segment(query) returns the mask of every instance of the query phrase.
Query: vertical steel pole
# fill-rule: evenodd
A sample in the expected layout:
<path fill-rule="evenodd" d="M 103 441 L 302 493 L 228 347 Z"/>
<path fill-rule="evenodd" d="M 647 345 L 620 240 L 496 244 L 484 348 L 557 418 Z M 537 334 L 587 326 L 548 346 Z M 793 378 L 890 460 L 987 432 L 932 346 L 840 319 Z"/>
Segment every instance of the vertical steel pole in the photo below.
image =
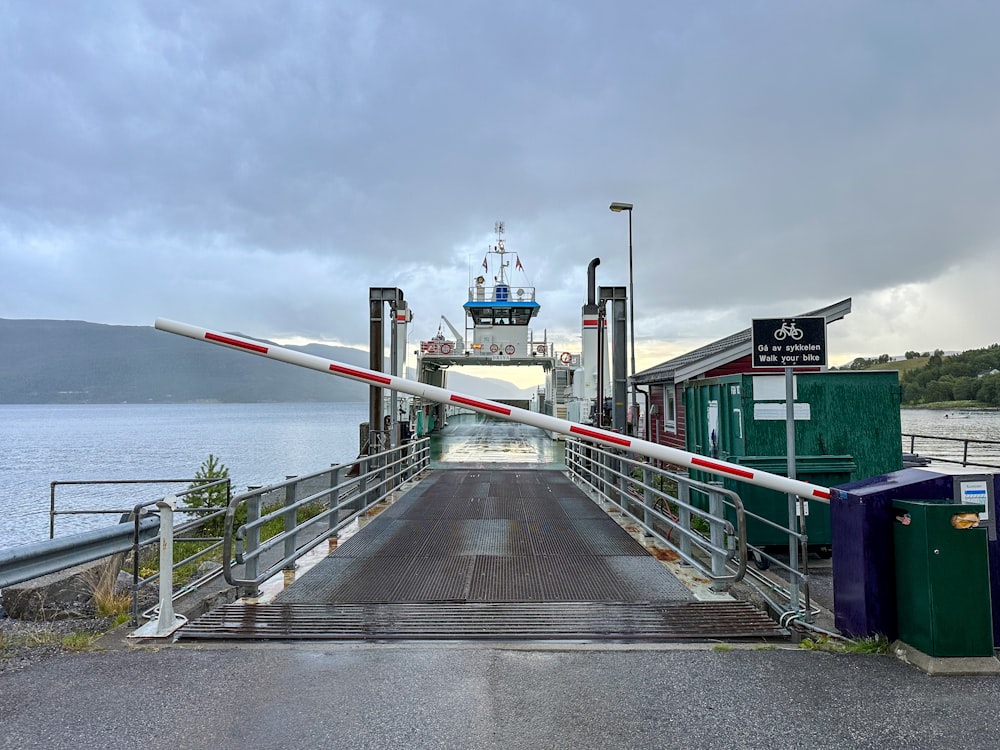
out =
<path fill-rule="evenodd" d="M 796 479 L 795 444 L 794 385 L 794 375 L 792 367 L 785 367 L 786 416 L 786 438 L 787 478 Z M 789 566 L 795 573 L 790 576 L 790 593 L 791 605 L 794 611 L 798 612 L 800 603 L 800 589 L 798 577 L 799 567 L 798 555 L 799 551 L 798 541 L 790 535 L 789 540 Z M 789 493 L 788 497 L 789 530 L 794 531 L 799 528 L 799 515 L 797 511 L 798 500 L 797 495 Z"/>
<path fill-rule="evenodd" d="M 717 492 L 710 492 L 709 497 L 709 511 L 713 518 L 710 528 L 710 540 L 713 546 L 721 549 L 725 548 L 724 530 L 725 516 L 723 496 Z M 711 568 L 714 576 L 725 576 L 726 556 L 725 552 L 717 551 L 713 549 L 711 553 Z M 726 589 L 726 584 L 718 581 L 713 581 L 712 586 L 713 590 L 722 590 Z"/>
<path fill-rule="evenodd" d="M 55 482 L 50 482 L 50 500 L 49 523 L 49 540 L 54 539 L 55 502 L 56 484 Z"/>
<path fill-rule="evenodd" d="M 297 498 L 297 482 L 286 485 L 285 496 L 285 504 L 286 508 L 283 514 L 284 532 L 286 536 L 283 543 L 283 551 L 285 562 L 282 569 L 286 571 L 294 571 L 297 566 L 293 559 L 296 553 L 296 540 L 297 516 L 296 509 L 292 507 L 295 503 Z M 287 480 L 293 477 L 286 477 Z"/>
<path fill-rule="evenodd" d="M 652 536 L 651 528 L 655 520 L 652 514 L 651 509 L 655 501 L 652 487 L 654 474 L 651 467 L 647 464 L 642 468 L 643 485 L 644 522 L 647 528 L 643 534 L 648 537 Z"/>
<path fill-rule="evenodd" d="M 330 489 L 329 506 L 331 510 L 336 507 L 339 503 L 340 488 L 343 483 L 347 469 L 342 468 L 331 468 L 330 475 Z M 331 511 L 328 521 L 328 527 L 329 531 L 333 532 L 339 522 L 341 510 Z M 331 539 L 335 538 L 331 534 Z"/>
<path fill-rule="evenodd" d="M 137 629 L 130 637 L 145 638 L 162 638 L 170 636 L 174 631 L 187 622 L 187 618 L 174 613 L 172 601 L 173 591 L 173 516 L 176 505 L 176 496 L 168 495 L 156 503 L 160 516 L 159 533 L 160 542 L 159 557 L 159 605 L 157 618 Z"/>
<path fill-rule="evenodd" d="M 390 370 L 395 377 L 405 378 L 405 339 L 406 319 L 408 315 L 408 304 L 404 301 L 398 300 L 391 303 L 392 315 L 392 324 L 390 340 Z M 399 443 L 399 420 L 398 416 L 399 392 L 393 388 L 390 392 L 390 410 L 391 414 L 390 425 L 389 447 L 396 447 Z M 404 355 L 401 362 L 400 353 Z"/>
<path fill-rule="evenodd" d="M 628 209 L 629 233 L 629 313 L 631 360 L 631 404 L 629 413 L 632 418 L 632 434 L 638 434 L 637 416 L 635 412 L 637 404 L 637 387 L 635 382 L 636 366 L 635 335 L 634 290 L 633 258 L 632 223 L 632 208 Z"/>
<path fill-rule="evenodd" d="M 687 532 L 691 532 L 690 487 L 686 482 L 679 480 L 677 497 L 678 501 L 678 525 Z M 679 546 L 681 552 L 686 556 L 691 557 L 691 540 L 687 533 L 680 533 Z"/>
<path fill-rule="evenodd" d="M 626 311 L 625 300 L 616 297 L 612 304 L 614 325 L 613 334 L 613 415 L 612 424 L 613 428 L 622 434 L 627 434 L 627 415 L 626 410 L 627 394 L 624 350 L 627 346 L 626 331 Z"/>
<path fill-rule="evenodd" d="M 596 407 L 594 424 L 600 428 L 604 428 L 605 373 L 606 345 L 605 324 L 606 310 L 604 300 L 601 300 L 598 310 L 597 359 L 596 398 Z"/>
<path fill-rule="evenodd" d="M 383 368 L 384 335 L 383 328 L 383 301 L 380 296 L 378 299 L 370 299 L 370 347 L 369 368 L 373 371 L 381 372 Z M 382 388 L 372 384 L 369 389 L 369 426 L 368 453 L 375 453 L 378 448 L 378 434 L 383 429 L 382 418 Z M 372 292 L 371 297 L 375 296 Z"/>
<path fill-rule="evenodd" d="M 169 495 L 162 501 L 157 503 L 160 513 L 160 537 L 159 610 L 157 634 L 162 635 L 165 629 L 174 622 L 174 613 L 172 604 L 173 584 L 173 512 L 176 502 L 175 496 Z"/>
<path fill-rule="evenodd" d="M 244 579 L 249 580 L 256 580 L 259 572 L 259 561 L 255 554 L 260 545 L 260 526 L 255 526 L 248 531 L 248 535 L 244 541 L 246 560 L 244 570 Z M 247 499 L 247 521 L 248 525 L 260 519 L 262 504 L 262 494 L 258 492 Z M 259 593 L 255 583 L 252 588 L 248 586 L 241 591 L 241 596 L 248 597 L 256 597 Z"/>

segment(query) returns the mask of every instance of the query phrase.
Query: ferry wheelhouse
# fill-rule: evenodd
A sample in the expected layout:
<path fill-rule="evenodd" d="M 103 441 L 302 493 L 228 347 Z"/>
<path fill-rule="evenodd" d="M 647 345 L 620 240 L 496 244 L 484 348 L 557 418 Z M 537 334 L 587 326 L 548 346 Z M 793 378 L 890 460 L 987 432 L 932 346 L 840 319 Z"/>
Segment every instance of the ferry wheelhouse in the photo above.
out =
<path fill-rule="evenodd" d="M 517 405 L 557 416 L 566 416 L 566 402 L 572 399 L 572 368 L 579 363 L 579 355 L 557 351 L 544 335 L 537 337 L 530 326 L 541 310 L 534 286 L 529 283 L 519 255 L 506 249 L 503 222 L 496 222 L 497 241 L 485 252 L 481 272 L 471 281 L 463 308 L 465 315 L 465 334 L 443 316 L 435 337 L 420 342 L 418 357 L 419 380 L 433 385 L 446 386 L 446 370 L 454 366 L 541 366 L 545 372 L 546 384 L 533 397 Z M 443 422 L 445 415 L 434 411 L 436 406 L 425 404 L 425 420 L 430 429 L 418 425 L 418 432 L 426 432 Z M 445 334 L 445 327 L 452 335 Z"/>

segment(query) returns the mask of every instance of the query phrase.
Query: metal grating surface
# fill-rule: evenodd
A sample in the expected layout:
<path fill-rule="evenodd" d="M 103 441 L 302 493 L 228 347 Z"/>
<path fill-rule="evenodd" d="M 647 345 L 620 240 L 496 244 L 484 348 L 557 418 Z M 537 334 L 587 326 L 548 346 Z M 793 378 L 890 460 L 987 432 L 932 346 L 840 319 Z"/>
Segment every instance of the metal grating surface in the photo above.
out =
<path fill-rule="evenodd" d="M 181 638 L 595 638 L 659 640 L 772 636 L 779 631 L 771 620 L 750 606 L 735 602 L 694 603 L 688 590 L 624 530 L 557 471 L 439 471 L 421 483 L 419 494 L 408 493 L 283 591 L 271 605 L 234 605 L 207 615 L 181 629 Z"/>
<path fill-rule="evenodd" d="M 187 624 L 180 634 L 183 639 L 384 640 L 432 640 L 479 639 L 502 640 L 588 640 L 670 642 L 715 639 L 784 639 L 788 634 L 752 605 L 741 602 L 632 603 L 562 602 L 558 603 L 370 604 L 334 605 L 314 604 L 228 605 Z"/>
<path fill-rule="evenodd" d="M 566 491 L 562 491 L 556 497 L 555 502 L 569 518 L 581 518 L 606 519 L 608 516 L 598 505 L 582 495 L 578 497 L 566 496 Z"/>

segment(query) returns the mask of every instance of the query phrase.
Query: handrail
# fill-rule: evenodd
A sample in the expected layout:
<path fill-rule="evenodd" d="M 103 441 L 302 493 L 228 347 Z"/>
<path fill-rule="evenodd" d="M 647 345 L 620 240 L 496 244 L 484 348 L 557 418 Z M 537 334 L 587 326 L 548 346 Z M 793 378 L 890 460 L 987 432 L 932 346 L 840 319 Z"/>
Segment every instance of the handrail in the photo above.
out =
<path fill-rule="evenodd" d="M 955 456 L 922 454 L 925 458 L 945 463 L 954 463 L 966 466 L 1000 469 L 1000 463 L 987 463 L 969 460 L 969 451 L 970 445 L 977 445 L 1000 446 L 1000 440 L 946 436 L 925 435 L 916 433 L 901 433 L 904 441 L 909 437 L 909 452 L 912 454 L 916 453 L 916 439 L 956 443 L 962 443 L 962 456 L 960 461 Z"/>
<path fill-rule="evenodd" d="M 242 589 L 244 595 L 255 596 L 259 585 L 280 571 L 293 569 L 298 559 L 360 517 L 374 505 L 389 497 L 398 487 L 428 467 L 430 462 L 430 438 L 423 438 L 373 454 L 360 456 L 357 461 L 336 465 L 319 472 L 241 494 L 233 498 L 226 509 L 222 546 L 223 574 L 227 582 Z M 319 503 L 323 509 L 301 521 L 297 518 L 297 511 Z M 264 556 L 273 550 L 280 550 L 280 559 L 271 563 L 261 572 L 259 568 Z M 280 521 L 280 532 L 265 538 L 265 527 Z M 271 505 L 265 505 L 264 498 L 269 495 L 281 497 Z M 246 519 L 236 523 L 241 509 L 246 509 Z M 326 486 L 309 491 L 318 482 Z M 237 574 L 236 565 L 243 567 L 242 574 Z"/>
<path fill-rule="evenodd" d="M 661 469 L 618 452 L 607 450 L 575 440 L 566 441 L 566 464 L 573 478 L 590 488 L 643 528 L 646 534 L 656 538 L 686 562 L 699 570 L 719 589 L 737 582 L 745 576 L 747 564 L 746 512 L 741 499 L 737 493 L 717 485 L 704 483 Z M 677 496 L 671 495 L 653 484 L 654 475 L 678 484 Z M 711 501 L 707 511 L 690 502 L 690 490 L 706 493 Z M 680 535 L 678 544 L 657 530 L 654 521 L 659 521 Z M 692 527 L 691 518 L 700 518 L 710 526 L 708 539 Z M 678 519 L 656 508 L 657 501 L 673 504 L 678 510 Z M 692 546 L 699 548 L 711 558 L 708 567 L 694 552 Z M 734 511 L 736 521 L 735 525 L 724 517 L 724 508 L 727 504 Z M 726 573 L 726 562 L 735 557 L 736 570 L 731 574 Z M 642 507 L 642 517 L 633 513 L 629 507 L 631 501 Z M 632 469 L 639 469 L 643 475 L 641 482 L 633 476 Z M 733 541 L 733 550 L 726 547 L 726 536 Z M 620 468 L 621 464 L 631 467 L 627 473 Z"/>
<path fill-rule="evenodd" d="M 780 569 L 794 585 L 786 593 L 792 612 L 804 612 L 807 619 L 814 610 L 810 602 L 808 568 L 797 569 L 774 557 L 765 550 L 746 541 L 746 522 L 750 519 L 781 532 L 797 545 L 807 542 L 807 534 L 791 529 L 745 508 L 738 494 L 717 484 L 695 481 L 685 474 L 666 471 L 622 452 L 606 451 L 579 441 L 566 441 L 566 466 L 575 480 L 585 485 L 641 526 L 645 531 L 712 580 L 714 588 L 721 588 L 744 579 L 748 573 L 748 557 L 751 551 L 756 559 Z M 655 485 L 656 478 L 677 483 L 676 497 Z M 691 502 L 692 490 L 708 496 L 708 511 Z M 692 522 L 697 517 L 709 525 L 709 537 L 696 529 Z M 677 514 L 659 512 L 654 506 L 660 501 L 675 507 Z M 692 545 L 701 551 L 701 558 L 709 557 L 710 567 L 692 551 Z M 668 527 L 667 534 L 660 534 L 653 521 Z M 801 609 L 792 603 L 796 589 L 800 595 Z M 641 517 L 629 509 L 629 503 L 639 505 Z M 735 526 L 724 516 L 727 507 L 733 515 Z M 724 549 L 727 536 L 733 539 L 733 549 Z M 630 467 L 626 472 L 616 467 L 615 461 Z M 675 543 L 670 538 L 675 532 L 679 537 Z M 771 583 L 772 591 L 779 588 Z M 642 479 L 635 477 L 641 471 Z"/>
<path fill-rule="evenodd" d="M 199 487 L 175 493 L 178 496 L 216 485 L 221 480 L 194 479 L 124 479 L 102 480 L 56 480 L 50 482 L 49 533 L 49 539 L 55 539 L 55 516 L 60 515 L 121 515 L 129 513 L 131 509 L 99 508 L 90 508 L 66 510 L 56 510 L 56 488 L 60 486 L 85 486 L 116 485 L 177 484 L 181 483 L 194 484 L 203 483 Z"/>

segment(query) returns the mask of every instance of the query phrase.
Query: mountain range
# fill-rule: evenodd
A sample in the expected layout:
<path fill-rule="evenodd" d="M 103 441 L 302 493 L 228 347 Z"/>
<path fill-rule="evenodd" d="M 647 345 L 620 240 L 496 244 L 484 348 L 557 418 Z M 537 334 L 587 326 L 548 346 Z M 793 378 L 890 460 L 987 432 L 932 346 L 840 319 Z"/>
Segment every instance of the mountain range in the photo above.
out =
<path fill-rule="evenodd" d="M 148 327 L 109 325 L 78 321 L 14 319 L 0 319 L 0 403 L 13 404 L 83 403 L 300 402 L 356 402 L 368 399 L 367 385 L 216 346 L 210 346 Z M 449 373 L 449 387 L 483 398 L 524 398 L 526 393 L 507 381 L 465 375 L 454 370 Z M 311 344 L 285 348 L 368 368 L 368 352 L 357 348 Z"/>

